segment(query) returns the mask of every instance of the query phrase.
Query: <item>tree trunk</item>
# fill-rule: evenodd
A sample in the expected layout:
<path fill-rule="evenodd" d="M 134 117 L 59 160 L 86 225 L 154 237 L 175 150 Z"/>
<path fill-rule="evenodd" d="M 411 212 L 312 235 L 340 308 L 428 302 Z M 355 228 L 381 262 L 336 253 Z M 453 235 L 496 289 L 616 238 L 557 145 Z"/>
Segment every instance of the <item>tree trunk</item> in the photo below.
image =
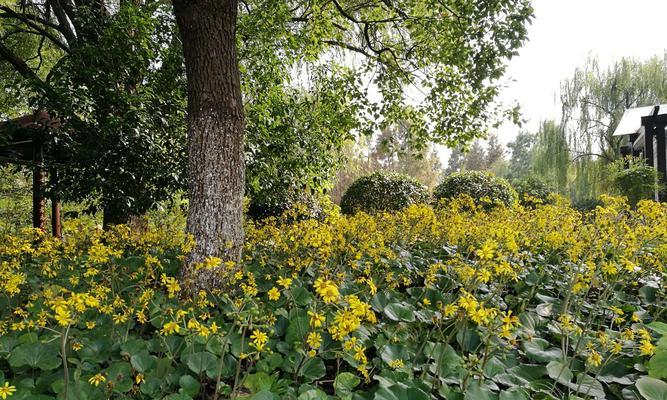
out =
<path fill-rule="evenodd" d="M 196 244 L 186 263 L 183 273 L 184 282 L 192 289 L 213 289 L 221 284 L 221 275 L 214 270 L 202 269 L 194 272 L 194 265 L 209 256 L 219 257 L 225 260 L 239 261 L 244 239 L 242 216 L 244 188 L 244 155 L 243 151 L 244 119 L 236 45 L 237 0 L 173 0 L 174 11 L 182 42 L 188 81 L 189 210 L 187 220 L 187 229 L 194 237 Z"/>

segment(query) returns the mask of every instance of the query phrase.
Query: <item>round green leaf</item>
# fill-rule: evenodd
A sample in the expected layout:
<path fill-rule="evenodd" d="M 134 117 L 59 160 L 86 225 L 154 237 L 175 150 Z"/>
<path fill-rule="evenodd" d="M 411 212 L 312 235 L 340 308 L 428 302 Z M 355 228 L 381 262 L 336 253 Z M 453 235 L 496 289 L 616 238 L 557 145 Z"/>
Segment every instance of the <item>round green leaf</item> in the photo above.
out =
<path fill-rule="evenodd" d="M 636 386 L 642 396 L 647 400 L 667 400 L 667 383 L 661 380 L 649 377 L 644 377 L 637 380 Z"/>

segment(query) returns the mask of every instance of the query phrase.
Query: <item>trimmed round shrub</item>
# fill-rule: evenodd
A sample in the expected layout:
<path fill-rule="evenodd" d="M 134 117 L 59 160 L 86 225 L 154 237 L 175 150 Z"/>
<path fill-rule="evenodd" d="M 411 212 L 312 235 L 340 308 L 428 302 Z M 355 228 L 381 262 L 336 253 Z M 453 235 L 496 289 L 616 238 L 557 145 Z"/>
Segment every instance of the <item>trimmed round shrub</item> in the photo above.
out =
<path fill-rule="evenodd" d="M 395 211 L 400 210 L 412 204 L 429 202 L 428 188 L 413 178 L 403 174 L 376 172 L 370 175 L 359 178 L 346 191 L 341 200 L 341 211 L 345 214 L 353 214 L 359 211 L 370 213 L 381 211 Z"/>
<path fill-rule="evenodd" d="M 256 199 L 249 199 L 246 214 L 250 219 L 257 221 L 270 217 L 277 217 L 286 216 L 290 221 L 308 219 L 322 219 L 331 206 L 326 204 L 331 201 L 323 195 L 310 193 L 306 191 L 286 191 L 280 193 L 276 193 Z"/>
<path fill-rule="evenodd" d="M 539 204 L 550 204 L 553 202 L 551 196 L 553 191 L 549 184 L 539 177 L 535 176 L 529 176 L 522 179 L 515 181 L 513 186 L 517 193 L 520 203 L 525 206 L 533 207 Z"/>
<path fill-rule="evenodd" d="M 442 199 L 450 199 L 458 197 L 462 195 L 466 195 L 472 198 L 476 204 L 481 205 L 488 209 L 497 204 L 511 205 L 517 198 L 517 193 L 506 180 L 495 176 L 489 173 L 476 171 L 464 171 L 466 172 L 454 173 L 446 177 L 434 190 L 434 198 L 438 201 Z"/>

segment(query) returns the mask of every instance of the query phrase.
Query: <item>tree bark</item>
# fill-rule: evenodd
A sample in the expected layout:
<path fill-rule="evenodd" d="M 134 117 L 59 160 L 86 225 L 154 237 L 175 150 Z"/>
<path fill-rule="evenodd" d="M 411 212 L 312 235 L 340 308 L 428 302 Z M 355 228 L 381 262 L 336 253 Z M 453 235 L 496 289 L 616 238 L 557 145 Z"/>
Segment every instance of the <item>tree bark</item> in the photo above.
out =
<path fill-rule="evenodd" d="M 219 257 L 225 260 L 239 261 L 244 239 L 242 220 L 244 185 L 244 119 L 236 45 L 237 0 L 173 0 L 174 11 L 182 42 L 188 81 L 189 210 L 187 220 L 187 229 L 194 237 L 196 243 L 193 251 L 187 260 L 183 272 L 184 281 L 192 289 L 212 289 L 219 286 L 223 279 L 217 270 L 201 269 L 195 272 L 194 265 L 209 256 Z"/>

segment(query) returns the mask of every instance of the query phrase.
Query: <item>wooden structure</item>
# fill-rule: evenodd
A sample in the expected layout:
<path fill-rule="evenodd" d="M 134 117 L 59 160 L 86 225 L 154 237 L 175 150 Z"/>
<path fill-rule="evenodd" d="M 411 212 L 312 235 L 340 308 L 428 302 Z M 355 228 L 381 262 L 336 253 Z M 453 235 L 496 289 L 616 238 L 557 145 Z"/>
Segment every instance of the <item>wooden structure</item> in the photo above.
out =
<path fill-rule="evenodd" d="M 613 135 L 618 136 L 626 136 L 628 140 L 627 144 L 621 148 L 621 154 L 625 156 L 630 155 L 645 159 L 647 164 L 655 168 L 658 172 L 659 178 L 663 184 L 667 184 L 667 104 L 635 108 L 626 110 Z M 667 196 L 656 191 L 654 197 L 656 201 L 667 201 Z"/>
<path fill-rule="evenodd" d="M 45 162 L 45 140 L 51 132 L 60 128 L 61 124 L 59 119 L 53 119 L 47 112 L 39 112 L 0 123 L 0 163 L 25 165 L 31 167 L 33 172 L 32 193 L 32 219 L 33 227 L 46 230 L 45 205 L 46 205 L 45 196 L 46 176 L 48 172 L 52 187 L 57 183 L 57 173 L 55 168 L 50 168 Z M 60 200 L 56 194 L 52 192 L 51 197 L 51 226 L 53 235 L 61 238 L 61 205 Z"/>

